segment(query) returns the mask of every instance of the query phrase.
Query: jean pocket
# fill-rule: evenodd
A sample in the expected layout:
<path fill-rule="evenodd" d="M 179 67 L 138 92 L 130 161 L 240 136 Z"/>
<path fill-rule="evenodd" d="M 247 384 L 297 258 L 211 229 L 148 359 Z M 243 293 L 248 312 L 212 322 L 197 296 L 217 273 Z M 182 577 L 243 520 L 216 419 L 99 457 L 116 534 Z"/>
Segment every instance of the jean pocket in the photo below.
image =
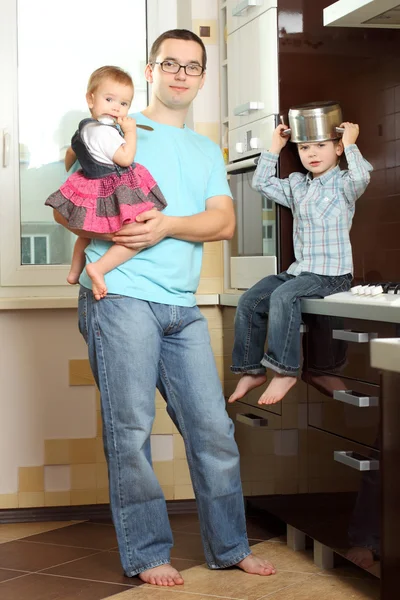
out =
<path fill-rule="evenodd" d="M 87 292 L 82 292 L 79 294 L 78 307 L 78 328 L 86 343 L 88 342 L 88 321 L 87 317 L 88 301 L 88 296 Z"/>

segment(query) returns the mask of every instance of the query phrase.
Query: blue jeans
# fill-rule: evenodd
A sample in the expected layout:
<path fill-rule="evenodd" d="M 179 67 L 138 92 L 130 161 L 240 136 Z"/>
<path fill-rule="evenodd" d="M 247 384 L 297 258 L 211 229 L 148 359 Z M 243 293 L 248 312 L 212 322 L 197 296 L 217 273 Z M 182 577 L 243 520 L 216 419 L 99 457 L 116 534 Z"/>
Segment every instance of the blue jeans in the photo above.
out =
<path fill-rule="evenodd" d="M 108 465 L 111 508 L 118 541 L 122 565 L 127 576 L 133 576 L 145 570 L 170 562 L 170 552 L 173 542 L 164 496 L 153 470 L 150 447 L 150 436 L 155 415 L 155 392 L 157 386 L 166 401 L 168 413 L 183 437 L 200 519 L 202 540 L 208 567 L 216 569 L 232 566 L 250 554 L 247 535 L 240 475 L 238 450 L 234 437 L 234 427 L 226 412 L 224 399 L 210 343 L 207 323 L 197 307 L 171 306 L 110 294 L 96 303 L 90 290 L 81 287 L 79 302 L 79 328 L 88 345 L 90 364 L 101 395 L 104 446 Z"/>
<path fill-rule="evenodd" d="M 236 373 L 259 374 L 265 373 L 267 367 L 280 374 L 297 377 L 300 367 L 300 350 L 301 298 L 322 298 L 338 292 L 350 290 L 352 277 L 350 274 L 333 277 L 304 272 L 297 276 L 284 273 L 268 276 L 257 283 L 241 296 L 235 316 L 235 338 L 231 370 Z M 268 351 L 264 353 L 265 340 L 268 339 Z"/>

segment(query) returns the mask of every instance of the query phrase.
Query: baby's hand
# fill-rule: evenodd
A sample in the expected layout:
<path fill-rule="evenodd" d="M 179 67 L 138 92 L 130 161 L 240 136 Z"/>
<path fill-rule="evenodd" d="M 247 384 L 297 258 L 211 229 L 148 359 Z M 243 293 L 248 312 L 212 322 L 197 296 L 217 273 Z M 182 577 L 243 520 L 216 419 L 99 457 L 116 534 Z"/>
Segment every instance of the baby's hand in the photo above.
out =
<path fill-rule="evenodd" d="M 359 133 L 359 128 L 358 124 L 354 124 L 350 122 L 345 122 L 340 125 L 340 127 L 345 129 L 342 138 L 343 146 L 346 147 L 350 145 L 355 143 L 358 137 Z"/>
<path fill-rule="evenodd" d="M 128 116 L 124 117 L 118 117 L 118 123 L 122 130 L 124 134 L 134 132 L 136 132 L 136 120 Z"/>
<path fill-rule="evenodd" d="M 283 135 L 283 131 L 288 129 L 288 126 L 284 124 L 280 124 L 274 131 L 272 137 L 272 142 L 270 148 L 270 152 L 274 153 L 279 154 L 281 150 L 285 147 L 289 139 L 289 135 Z"/>

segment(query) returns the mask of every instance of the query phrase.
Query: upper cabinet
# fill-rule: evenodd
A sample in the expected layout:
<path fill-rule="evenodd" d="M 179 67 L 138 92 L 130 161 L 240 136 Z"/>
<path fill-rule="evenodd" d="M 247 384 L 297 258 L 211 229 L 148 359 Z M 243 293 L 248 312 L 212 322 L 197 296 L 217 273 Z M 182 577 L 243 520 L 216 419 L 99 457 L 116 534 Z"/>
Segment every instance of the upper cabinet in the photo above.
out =
<path fill-rule="evenodd" d="M 277 11 L 275 2 L 264 0 L 263 5 L 252 6 L 248 8 L 249 15 L 243 15 L 242 19 L 250 18 L 250 14 L 252 10 L 264 11 L 259 16 L 247 21 L 228 35 L 227 46 L 228 68 L 228 107 L 229 131 L 279 112 L 278 75 L 278 52 Z M 229 23 L 230 6 L 227 6 L 227 18 Z M 248 4 L 256 0 L 246 0 Z M 238 3 L 230 2 L 232 6 Z"/>
<path fill-rule="evenodd" d="M 232 33 L 247 23 L 271 8 L 277 8 L 277 0 L 227 0 L 227 29 L 228 35 Z"/>

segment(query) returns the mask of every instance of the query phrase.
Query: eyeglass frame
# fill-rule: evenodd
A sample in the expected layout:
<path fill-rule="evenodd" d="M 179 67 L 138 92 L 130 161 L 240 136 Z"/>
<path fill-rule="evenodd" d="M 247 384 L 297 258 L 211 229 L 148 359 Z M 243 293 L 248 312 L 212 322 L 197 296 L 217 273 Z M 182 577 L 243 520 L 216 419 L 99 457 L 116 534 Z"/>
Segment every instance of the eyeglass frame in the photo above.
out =
<path fill-rule="evenodd" d="M 151 63 L 150 64 L 150 65 L 154 65 L 156 64 L 160 65 L 161 70 L 166 73 L 177 75 L 180 71 L 183 68 L 186 75 L 190 77 L 199 77 L 203 75 L 206 69 L 201 65 L 199 64 L 194 63 L 190 63 L 186 65 L 182 65 L 176 62 L 176 61 L 169 60 L 165 60 L 163 61 L 155 61 Z M 173 62 L 180 67 L 179 68 L 175 73 L 170 71 L 165 71 L 162 66 L 164 62 Z M 202 70 L 200 74 L 199 75 L 191 74 L 187 73 L 186 68 L 192 64 L 196 64 L 196 66 L 199 66 Z"/>

